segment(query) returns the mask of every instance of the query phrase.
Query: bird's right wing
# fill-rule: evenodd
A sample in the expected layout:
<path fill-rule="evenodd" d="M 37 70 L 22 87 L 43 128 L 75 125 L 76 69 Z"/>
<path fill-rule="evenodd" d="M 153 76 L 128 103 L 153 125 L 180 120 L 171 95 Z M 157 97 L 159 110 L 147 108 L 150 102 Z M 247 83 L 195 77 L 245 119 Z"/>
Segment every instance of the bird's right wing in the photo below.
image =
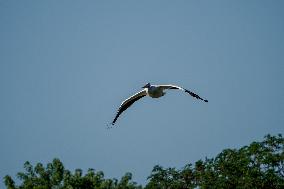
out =
<path fill-rule="evenodd" d="M 128 98 L 122 102 L 120 106 L 114 119 L 111 124 L 114 125 L 116 121 L 122 112 L 126 110 L 129 107 L 136 101 L 147 95 L 147 93 L 145 89 L 141 91 Z"/>
<path fill-rule="evenodd" d="M 208 100 L 202 98 L 198 95 L 182 87 L 181 87 L 174 85 L 159 85 L 157 86 L 163 89 L 178 89 L 183 91 L 189 94 L 193 97 L 203 101 L 206 102 L 208 102 Z"/>

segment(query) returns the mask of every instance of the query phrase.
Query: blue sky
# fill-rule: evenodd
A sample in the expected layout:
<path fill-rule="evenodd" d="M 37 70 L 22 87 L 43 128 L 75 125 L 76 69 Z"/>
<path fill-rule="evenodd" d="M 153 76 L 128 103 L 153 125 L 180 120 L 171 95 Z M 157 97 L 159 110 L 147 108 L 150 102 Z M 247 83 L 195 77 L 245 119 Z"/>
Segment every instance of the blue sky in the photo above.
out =
<path fill-rule="evenodd" d="M 284 73 L 284 1 L 157 1 L 10 1 L 0 0 L 0 7 L 0 147 L 0 178 L 8 174 L 15 177 L 16 173 L 23 170 L 23 163 L 27 160 L 34 164 L 38 162 L 47 163 L 57 156 L 69 170 L 93 168 L 104 171 L 106 178 L 119 178 L 127 171 L 132 172 L 135 181 L 144 185 L 154 165 L 170 166 L 180 168 L 201 158 L 215 156 L 225 148 L 237 148 L 256 140 L 262 140 L 264 135 L 284 133 Z M 136 103 L 118 119 L 116 128 L 106 129 L 107 123 L 111 122 L 121 101 L 139 90 L 147 82 L 158 84 L 170 83 L 180 85 L 208 99 L 209 103 L 196 100 L 184 93 L 170 90 L 165 97 L 158 99 L 144 98 Z"/>

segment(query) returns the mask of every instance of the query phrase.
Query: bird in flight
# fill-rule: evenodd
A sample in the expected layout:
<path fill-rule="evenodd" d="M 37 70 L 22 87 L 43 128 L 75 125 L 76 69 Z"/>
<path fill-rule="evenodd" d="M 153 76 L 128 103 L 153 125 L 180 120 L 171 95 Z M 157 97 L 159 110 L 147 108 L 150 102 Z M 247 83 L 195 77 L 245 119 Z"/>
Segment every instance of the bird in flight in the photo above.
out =
<path fill-rule="evenodd" d="M 142 98 L 143 97 L 148 96 L 154 98 L 158 98 L 163 96 L 167 93 L 164 92 L 164 90 L 172 89 L 176 89 L 181 90 L 187 93 L 193 97 L 203 101 L 206 102 L 208 102 L 208 100 L 202 98 L 198 95 L 182 87 L 181 87 L 174 85 L 152 85 L 149 83 L 146 84 L 146 85 L 142 87 L 144 89 L 139 92 L 131 96 L 122 102 L 120 106 L 114 119 L 111 124 L 114 125 L 116 122 L 121 113 L 125 111 L 128 108 L 135 102 Z"/>

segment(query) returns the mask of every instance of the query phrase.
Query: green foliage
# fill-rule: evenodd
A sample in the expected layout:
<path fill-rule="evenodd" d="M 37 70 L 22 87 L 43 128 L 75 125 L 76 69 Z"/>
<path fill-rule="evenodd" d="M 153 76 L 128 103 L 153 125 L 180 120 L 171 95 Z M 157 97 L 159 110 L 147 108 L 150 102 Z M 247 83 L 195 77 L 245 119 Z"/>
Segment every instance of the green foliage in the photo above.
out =
<path fill-rule="evenodd" d="M 143 188 L 148 189 L 191 189 L 195 188 L 206 189 L 220 189 L 224 188 L 241 189 L 280 189 L 284 188 L 284 139 L 282 135 L 274 136 L 266 135 L 263 142 L 252 142 L 249 146 L 245 146 L 239 149 L 225 149 L 214 158 L 196 161 L 195 164 L 188 164 L 180 170 L 173 168 L 164 168 L 156 164 L 148 178 L 150 182 Z M 24 172 L 20 172 L 16 175 L 21 182 L 20 186 L 16 186 L 14 180 L 8 175 L 3 178 L 7 189 L 98 189 L 142 189 L 142 187 L 133 182 L 131 173 L 126 173 L 119 181 L 116 179 L 105 179 L 102 171 L 96 171 L 90 168 L 84 176 L 82 169 L 76 169 L 73 173 L 63 167 L 62 163 L 59 159 L 55 159 L 45 167 L 40 162 L 34 168 L 28 161 L 24 163 Z"/>
<path fill-rule="evenodd" d="M 141 189 L 142 187 L 131 181 L 132 177 L 132 173 L 127 173 L 123 176 L 119 182 L 115 179 L 104 179 L 104 175 L 102 171 L 95 172 L 95 169 L 89 169 L 85 175 L 83 175 L 83 171 L 80 169 L 76 169 L 73 175 L 69 170 L 65 169 L 62 163 L 59 159 L 54 159 L 51 164 L 49 162 L 45 168 L 40 162 L 34 168 L 28 161 L 24 163 L 24 172 L 19 172 L 17 175 L 18 179 L 22 181 L 21 186 L 15 186 L 15 183 L 12 178 L 8 175 L 4 177 L 4 182 L 7 188 L 8 189 Z"/>
<path fill-rule="evenodd" d="M 282 135 L 274 136 L 266 135 L 263 142 L 254 142 L 248 146 L 245 146 L 238 150 L 234 149 L 226 149 L 224 150 L 214 158 L 210 159 L 206 158 L 204 161 L 200 160 L 195 163 L 194 167 L 190 164 L 186 166 L 181 170 L 177 170 L 173 168 L 164 169 L 160 166 L 155 166 L 152 171 L 151 175 L 148 177 L 149 181 L 145 188 L 150 189 L 158 188 L 159 189 L 166 189 L 170 188 L 177 189 L 187 188 L 216 189 L 228 188 L 237 189 L 280 189 L 284 188 L 284 140 Z"/>

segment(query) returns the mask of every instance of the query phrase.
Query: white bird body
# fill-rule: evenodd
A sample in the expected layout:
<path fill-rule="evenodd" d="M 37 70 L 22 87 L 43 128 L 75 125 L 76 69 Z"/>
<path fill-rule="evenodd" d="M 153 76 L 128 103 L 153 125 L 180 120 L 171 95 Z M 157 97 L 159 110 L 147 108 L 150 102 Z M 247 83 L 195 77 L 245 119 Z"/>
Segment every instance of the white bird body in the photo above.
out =
<path fill-rule="evenodd" d="M 158 98 L 163 96 L 167 93 L 164 92 L 164 90 L 171 89 L 176 89 L 181 90 L 187 93 L 196 98 L 205 101 L 203 102 L 208 102 L 208 100 L 205 100 L 196 94 L 188 90 L 178 86 L 174 85 L 152 85 L 149 83 L 148 83 L 143 87 L 144 89 L 137 93 L 131 96 L 122 102 L 112 123 L 112 125 L 114 125 L 117 119 L 123 111 L 124 111 L 129 107 L 136 101 L 145 96 L 149 96 L 153 98 Z"/>
<path fill-rule="evenodd" d="M 164 96 L 166 93 L 162 90 L 164 89 L 156 86 L 151 85 L 153 86 L 148 87 L 150 88 L 145 88 L 147 95 L 153 98 L 158 98 Z"/>

